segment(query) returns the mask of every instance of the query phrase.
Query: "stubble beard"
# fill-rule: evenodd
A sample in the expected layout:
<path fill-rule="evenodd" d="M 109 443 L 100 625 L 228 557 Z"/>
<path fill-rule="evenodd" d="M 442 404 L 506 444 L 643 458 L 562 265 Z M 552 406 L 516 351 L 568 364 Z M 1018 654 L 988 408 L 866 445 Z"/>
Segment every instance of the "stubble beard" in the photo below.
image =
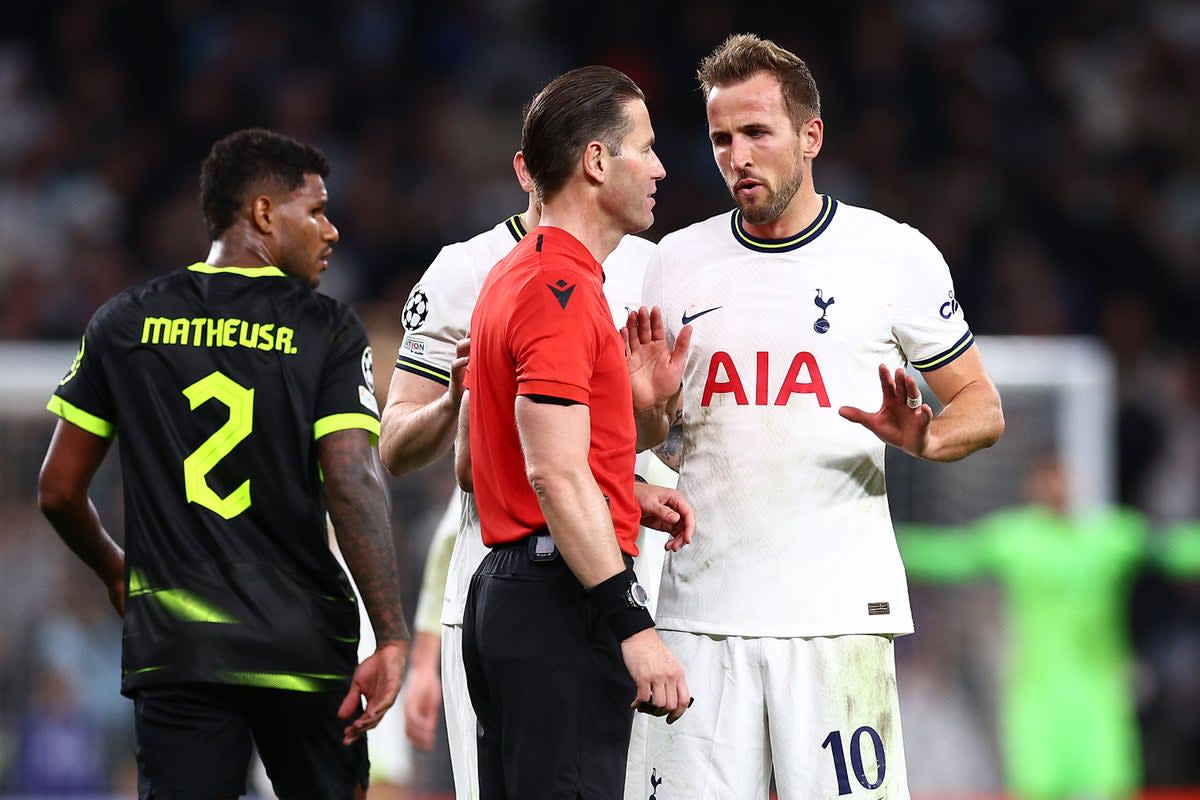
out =
<path fill-rule="evenodd" d="M 767 199 L 760 205 L 754 205 L 740 199 L 734 189 L 730 187 L 731 195 L 741 211 L 744 220 L 753 225 L 765 225 L 775 222 L 780 218 L 804 183 L 805 174 L 802 165 L 797 165 L 795 171 L 789 175 L 777 190 L 772 188 L 765 181 L 761 184 L 767 189 Z"/>

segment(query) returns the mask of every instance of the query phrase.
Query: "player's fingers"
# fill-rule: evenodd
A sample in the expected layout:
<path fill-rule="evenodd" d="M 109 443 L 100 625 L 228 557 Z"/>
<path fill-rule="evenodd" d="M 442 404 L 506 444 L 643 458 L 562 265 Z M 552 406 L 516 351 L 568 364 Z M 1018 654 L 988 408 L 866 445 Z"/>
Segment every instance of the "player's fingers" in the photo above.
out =
<path fill-rule="evenodd" d="M 675 339 L 675 344 L 670 356 L 670 360 L 673 365 L 686 360 L 690 347 L 690 341 L 692 337 L 693 327 L 690 325 L 685 325 L 680 330 Z"/>
<path fill-rule="evenodd" d="M 680 493 L 669 496 L 668 501 L 679 514 L 679 521 L 673 532 L 685 538 L 686 542 L 690 542 L 694 531 L 695 523 L 695 514 L 690 504 Z"/>
<path fill-rule="evenodd" d="M 340 704 L 337 714 L 340 719 L 349 719 L 353 714 L 357 710 L 361 707 L 360 703 L 361 693 L 359 688 L 356 684 L 352 682 L 350 688 Z"/>
<path fill-rule="evenodd" d="M 891 372 L 885 364 L 879 364 L 879 375 L 883 392 L 885 399 L 889 396 L 895 395 L 895 382 Z"/>
<path fill-rule="evenodd" d="M 865 425 L 872 415 L 865 411 L 856 407 L 846 406 L 842 406 L 837 410 L 840 416 L 849 421 Z"/>
<path fill-rule="evenodd" d="M 651 312 L 644 306 L 638 309 L 638 328 L 637 326 L 638 337 L 641 344 L 648 344 L 653 341 L 653 333 Z"/>
<path fill-rule="evenodd" d="M 674 686 L 666 674 L 658 676 L 654 681 L 652 694 L 650 702 L 657 708 L 668 710 L 674 708 L 675 702 Z"/>
<path fill-rule="evenodd" d="M 665 326 L 661 308 L 658 306 L 654 306 L 651 311 L 650 317 L 652 341 L 665 341 L 666 337 Z"/>
<path fill-rule="evenodd" d="M 693 701 L 687 684 L 686 677 L 681 670 L 676 682 L 676 686 L 678 702 L 672 712 L 668 715 L 667 720 L 668 724 L 672 724 L 682 716 L 691 705 Z"/>
<path fill-rule="evenodd" d="M 635 708 L 642 703 L 649 702 L 652 695 L 651 686 L 650 682 L 644 679 L 637 679 L 636 688 L 636 693 L 630 707 Z"/>
<path fill-rule="evenodd" d="M 456 356 L 463 357 L 469 356 L 470 352 L 470 347 L 471 341 L 469 335 L 459 340 L 456 345 Z"/>

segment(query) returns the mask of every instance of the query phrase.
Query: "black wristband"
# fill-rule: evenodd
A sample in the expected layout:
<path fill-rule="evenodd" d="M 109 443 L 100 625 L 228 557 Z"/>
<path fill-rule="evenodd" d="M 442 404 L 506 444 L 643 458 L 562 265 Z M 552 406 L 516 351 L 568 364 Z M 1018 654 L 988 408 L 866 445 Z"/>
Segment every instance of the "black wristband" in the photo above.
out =
<path fill-rule="evenodd" d="M 654 627 L 654 622 L 648 610 L 633 598 L 632 587 L 637 585 L 636 576 L 631 569 L 627 569 L 594 586 L 588 593 L 588 601 L 594 610 L 603 617 L 618 641 L 622 641 L 641 631 Z"/>

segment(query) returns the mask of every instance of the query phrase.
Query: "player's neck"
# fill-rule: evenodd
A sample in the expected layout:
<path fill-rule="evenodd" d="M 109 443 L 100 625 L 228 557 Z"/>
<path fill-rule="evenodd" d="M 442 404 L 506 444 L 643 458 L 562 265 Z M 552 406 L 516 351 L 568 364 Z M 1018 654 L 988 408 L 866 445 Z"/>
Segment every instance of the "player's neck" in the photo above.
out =
<path fill-rule="evenodd" d="M 774 221 L 761 225 L 754 225 L 747 221 L 744 214 L 741 219 L 744 230 L 753 236 L 765 239 L 787 239 L 803 231 L 816 220 L 822 209 L 823 200 L 812 185 L 809 184 L 800 188 L 782 214 Z"/>
<path fill-rule="evenodd" d="M 206 263 L 218 267 L 247 267 L 278 266 L 268 247 L 259 239 L 239 235 L 231 230 L 217 240 L 212 242 Z"/>

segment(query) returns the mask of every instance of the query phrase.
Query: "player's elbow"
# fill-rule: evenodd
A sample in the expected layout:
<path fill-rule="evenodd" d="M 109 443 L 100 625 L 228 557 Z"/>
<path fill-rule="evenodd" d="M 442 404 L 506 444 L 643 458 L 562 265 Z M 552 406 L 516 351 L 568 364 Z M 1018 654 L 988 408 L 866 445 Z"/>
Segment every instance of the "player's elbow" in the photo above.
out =
<path fill-rule="evenodd" d="M 60 515 L 66 511 L 79 500 L 80 494 L 77 488 L 55 471 L 43 467 L 39 474 L 37 492 L 39 507 L 43 515 L 49 518 Z"/>
<path fill-rule="evenodd" d="M 1002 437 L 1006 429 L 1006 423 L 999 393 L 992 386 L 993 398 L 985 418 L 982 434 L 983 447 L 990 447 L 996 444 Z"/>
<path fill-rule="evenodd" d="M 469 453 L 465 452 L 461 449 L 456 449 L 454 466 L 456 480 L 460 489 L 464 492 L 469 493 L 473 493 L 473 478 Z"/>

